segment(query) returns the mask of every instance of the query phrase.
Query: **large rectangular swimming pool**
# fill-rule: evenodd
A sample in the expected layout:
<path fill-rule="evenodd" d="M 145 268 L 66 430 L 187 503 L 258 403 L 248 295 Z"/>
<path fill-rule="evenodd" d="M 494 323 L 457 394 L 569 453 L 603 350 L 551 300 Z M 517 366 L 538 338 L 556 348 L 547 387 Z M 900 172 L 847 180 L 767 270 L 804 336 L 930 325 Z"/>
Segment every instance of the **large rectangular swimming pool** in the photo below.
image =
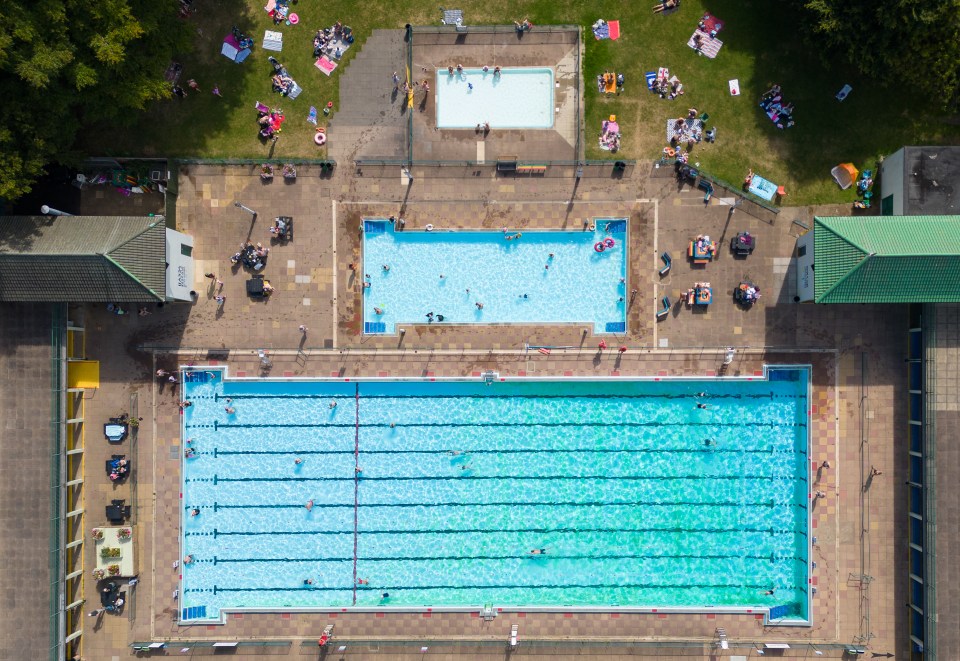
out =
<path fill-rule="evenodd" d="M 597 220 L 596 231 L 394 231 L 392 222 L 364 221 L 363 260 L 364 277 L 363 308 L 364 333 L 393 333 L 399 323 L 466 324 L 538 324 L 591 323 L 595 333 L 624 332 L 630 296 L 626 275 L 626 221 L 622 219 Z"/>
<path fill-rule="evenodd" d="M 185 558 L 180 599 L 183 620 L 217 620 L 229 610 L 499 606 L 525 608 L 769 609 L 773 621 L 794 622 L 808 619 L 808 379 L 806 367 L 768 368 L 767 378 L 680 380 L 426 380 L 315 381 L 223 380 L 220 371 L 185 374 L 183 436 L 194 455 L 183 460 L 182 549 Z"/>
<path fill-rule="evenodd" d="M 512 129 L 523 128 L 546 129 L 554 126 L 554 71 L 549 68 L 504 68 L 500 75 L 494 75 L 492 66 L 487 73 L 479 69 L 467 69 L 451 74 L 446 70 L 438 70 L 436 74 L 436 87 L 437 127 L 442 128 L 475 128 L 478 124 L 489 123 L 492 129 Z"/>

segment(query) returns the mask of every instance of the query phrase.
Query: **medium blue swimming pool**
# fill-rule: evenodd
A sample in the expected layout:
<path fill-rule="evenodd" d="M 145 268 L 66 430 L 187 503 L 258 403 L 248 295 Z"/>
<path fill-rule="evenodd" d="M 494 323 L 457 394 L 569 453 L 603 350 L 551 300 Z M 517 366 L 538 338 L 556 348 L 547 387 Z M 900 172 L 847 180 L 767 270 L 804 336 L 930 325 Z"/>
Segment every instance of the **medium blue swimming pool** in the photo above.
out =
<path fill-rule="evenodd" d="M 441 128 L 475 128 L 478 124 L 489 123 L 492 129 L 529 128 L 542 129 L 551 128 L 554 123 L 554 73 L 552 69 L 543 67 L 504 68 L 499 75 L 494 75 L 492 66 L 487 73 L 480 68 L 471 68 L 451 74 L 445 69 L 436 71 L 436 86 L 437 126 Z"/>
<path fill-rule="evenodd" d="M 627 312 L 630 305 L 630 289 L 626 277 L 627 252 L 625 219 L 597 219 L 595 231 L 443 231 L 395 231 L 391 222 L 366 219 L 363 241 L 363 270 L 366 287 L 363 293 L 364 333 L 394 333 L 398 323 L 464 324 L 556 324 L 571 323 L 592 324 L 595 333 L 624 332 Z M 602 252 L 598 252 L 597 244 L 604 244 Z"/>
<path fill-rule="evenodd" d="M 491 604 L 508 607 L 770 608 L 773 620 L 807 619 L 808 501 L 808 380 L 806 368 L 770 368 L 766 380 L 662 380 L 372 381 L 186 380 L 183 434 L 197 454 L 183 464 L 182 552 L 193 560 L 184 566 L 180 603 L 185 620 L 217 620 L 224 610 L 356 607 L 458 607 Z"/>

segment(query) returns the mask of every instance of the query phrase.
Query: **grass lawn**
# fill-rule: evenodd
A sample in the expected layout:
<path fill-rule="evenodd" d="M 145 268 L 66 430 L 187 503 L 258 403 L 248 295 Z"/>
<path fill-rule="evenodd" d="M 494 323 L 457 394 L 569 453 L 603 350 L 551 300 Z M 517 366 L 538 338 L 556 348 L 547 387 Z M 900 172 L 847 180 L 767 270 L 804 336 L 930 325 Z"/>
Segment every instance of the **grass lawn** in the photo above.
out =
<path fill-rule="evenodd" d="M 799 205 L 854 200 L 853 191 L 840 192 L 828 172 L 837 163 L 851 161 L 861 168 L 875 168 L 877 158 L 908 144 L 960 144 L 960 127 L 943 116 L 929 100 L 912 95 L 909 89 L 884 88 L 862 78 L 846 66 L 823 67 L 812 48 L 799 41 L 790 11 L 782 5 L 758 0 L 706 2 L 684 1 L 678 11 L 664 15 L 651 13 L 652 2 L 551 0 L 471 2 L 455 4 L 464 10 L 466 24 L 507 24 L 526 16 L 535 24 L 576 24 L 583 27 L 586 157 L 656 160 L 665 144 L 665 119 L 684 115 L 691 106 L 711 115 L 707 125 L 719 128 L 716 144 L 697 144 L 690 157 L 708 172 L 730 182 L 739 182 L 749 168 L 788 189 L 787 204 Z M 259 0 L 232 3 L 221 0 L 195 0 L 199 10 L 189 21 L 197 30 L 194 52 L 182 54 L 183 80 L 196 79 L 203 93 L 162 102 L 148 110 L 134 128 L 113 127 L 109 146 L 92 142 L 84 146 L 92 153 L 111 155 L 274 158 L 326 156 L 312 141 L 314 127 L 305 120 L 311 105 L 320 110 L 330 101 L 338 108 L 340 76 L 374 29 L 439 23 L 439 4 L 407 0 L 329 1 L 302 0 L 290 8 L 300 16 L 300 25 L 274 28 Z M 313 67 L 312 38 L 315 31 L 339 20 L 353 28 L 357 40 L 330 78 Z M 697 55 L 686 43 L 704 10 L 726 21 L 718 37 L 725 43 L 715 61 Z M 794 102 L 796 127 L 779 131 L 758 108 L 759 95 L 773 82 L 781 83 L 785 100 Z M 253 103 L 258 100 L 284 109 L 287 119 L 280 140 L 275 144 L 258 140 Z M 646 91 L 643 73 L 664 66 L 683 81 L 686 94 L 673 102 Z M 238 66 L 220 55 L 220 42 L 235 24 L 257 43 L 250 58 Z M 285 64 L 305 92 L 295 101 L 284 99 L 270 91 L 270 54 Z M 616 113 L 624 137 L 619 155 L 599 150 L 596 139 L 603 118 Z M 625 93 L 606 99 L 596 91 L 595 77 L 607 69 L 625 73 Z M 621 39 L 596 41 L 588 27 L 598 18 L 621 21 Z M 284 35 L 283 53 L 272 53 L 260 47 L 265 29 L 279 29 Z M 842 104 L 833 96 L 847 82 L 855 89 Z M 742 96 L 730 97 L 727 80 L 739 78 Z M 219 99 L 209 92 L 217 83 L 225 97 Z"/>

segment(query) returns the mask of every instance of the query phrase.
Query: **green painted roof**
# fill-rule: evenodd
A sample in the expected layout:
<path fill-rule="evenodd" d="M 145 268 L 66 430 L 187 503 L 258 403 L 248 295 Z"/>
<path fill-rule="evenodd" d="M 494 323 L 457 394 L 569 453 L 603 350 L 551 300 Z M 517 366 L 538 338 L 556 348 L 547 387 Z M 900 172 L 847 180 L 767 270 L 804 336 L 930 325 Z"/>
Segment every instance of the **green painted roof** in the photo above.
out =
<path fill-rule="evenodd" d="M 0 301 L 122 302 L 126 303 L 164 301 L 166 294 L 166 231 L 164 218 L 154 217 L 47 216 L 0 216 Z"/>
<path fill-rule="evenodd" d="M 869 217 L 816 217 L 814 225 L 815 274 L 814 299 L 817 303 L 893 303 L 960 302 L 960 216 L 921 216 L 889 217 L 873 216 Z"/>

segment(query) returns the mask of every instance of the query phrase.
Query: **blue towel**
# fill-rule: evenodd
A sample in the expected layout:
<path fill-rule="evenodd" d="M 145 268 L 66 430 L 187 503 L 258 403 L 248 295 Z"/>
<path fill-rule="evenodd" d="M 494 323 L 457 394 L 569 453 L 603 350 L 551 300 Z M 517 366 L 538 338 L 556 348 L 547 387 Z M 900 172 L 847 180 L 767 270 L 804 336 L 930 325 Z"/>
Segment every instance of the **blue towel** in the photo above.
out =
<path fill-rule="evenodd" d="M 609 34 L 609 25 L 605 23 L 601 25 L 593 28 L 593 32 L 595 36 L 598 40 L 603 39 L 608 39 L 610 35 Z"/>
<path fill-rule="evenodd" d="M 315 125 L 317 124 L 318 113 L 315 107 L 311 106 L 307 120 L 310 124 L 311 123 Z"/>

